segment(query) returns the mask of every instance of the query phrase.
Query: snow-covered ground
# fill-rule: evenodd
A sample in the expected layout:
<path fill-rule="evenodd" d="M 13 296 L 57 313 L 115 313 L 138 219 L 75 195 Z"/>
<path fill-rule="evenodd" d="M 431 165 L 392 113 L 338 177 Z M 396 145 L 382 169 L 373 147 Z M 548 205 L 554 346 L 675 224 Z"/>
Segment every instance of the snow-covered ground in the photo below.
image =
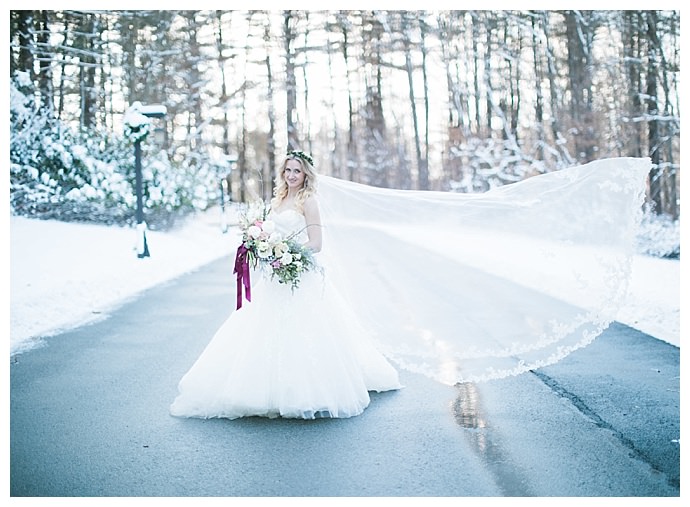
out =
<path fill-rule="evenodd" d="M 237 229 L 232 226 L 232 217 L 226 220 L 231 226 L 226 234 L 222 234 L 222 218 L 218 209 L 198 216 L 171 232 L 147 231 L 147 242 L 152 256 L 140 260 L 136 253 L 136 234 L 135 229 L 10 217 L 10 354 L 15 354 L 42 344 L 40 338 L 93 320 L 107 317 L 110 311 L 145 290 L 198 268 L 211 261 L 233 253 L 239 241 Z M 638 256 L 634 260 L 632 278 L 627 303 L 618 316 L 618 321 L 680 347 L 680 261 Z M 232 263 L 228 261 L 228 281 L 232 280 Z"/>
<path fill-rule="evenodd" d="M 229 227 L 227 234 L 222 234 L 220 210 L 215 210 L 198 216 L 171 232 L 146 231 L 150 257 L 138 258 L 136 249 L 138 236 L 134 228 L 129 228 L 33 219 L 11 216 L 9 225 L 10 249 L 10 353 L 14 354 L 41 344 L 37 337 L 46 336 L 85 323 L 107 317 L 109 311 L 145 290 L 194 270 L 213 260 L 234 252 L 239 240 L 236 227 Z M 232 265 L 228 264 L 228 280 L 232 281 Z"/>

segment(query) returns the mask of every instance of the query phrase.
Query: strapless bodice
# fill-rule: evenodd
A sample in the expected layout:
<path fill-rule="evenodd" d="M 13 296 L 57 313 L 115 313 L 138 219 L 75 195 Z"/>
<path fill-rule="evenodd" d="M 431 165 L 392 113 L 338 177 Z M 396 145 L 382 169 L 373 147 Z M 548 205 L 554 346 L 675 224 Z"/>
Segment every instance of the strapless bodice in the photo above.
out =
<path fill-rule="evenodd" d="M 274 222 L 276 227 L 276 231 L 282 234 L 284 238 L 293 236 L 301 243 L 307 242 L 308 238 L 306 227 L 306 220 L 303 214 L 294 209 L 286 209 L 286 210 L 278 212 L 272 210 L 269 215 L 268 218 Z"/>

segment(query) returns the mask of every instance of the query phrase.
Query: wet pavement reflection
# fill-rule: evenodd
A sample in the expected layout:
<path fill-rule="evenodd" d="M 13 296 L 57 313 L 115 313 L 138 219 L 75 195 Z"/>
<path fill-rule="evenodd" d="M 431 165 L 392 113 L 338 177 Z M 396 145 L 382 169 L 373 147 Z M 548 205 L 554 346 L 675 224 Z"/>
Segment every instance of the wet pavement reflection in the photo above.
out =
<path fill-rule="evenodd" d="M 490 427 L 487 415 L 482 411 L 481 402 L 481 393 L 477 385 L 472 383 L 456 384 L 458 395 L 452 403 L 451 408 L 456 423 L 465 430 L 465 434 L 475 454 L 486 464 L 488 471 L 492 474 L 497 485 L 501 489 L 503 496 L 535 496 L 530 492 L 528 482 L 519 467 L 512 463 L 511 458 L 501 444 L 498 433 Z"/>
<path fill-rule="evenodd" d="M 479 391 L 475 383 L 464 383 L 456 385 L 458 395 L 453 404 L 453 412 L 456 422 L 461 426 L 465 428 L 481 428 L 486 427 L 486 421 L 483 419 L 479 409 Z"/>

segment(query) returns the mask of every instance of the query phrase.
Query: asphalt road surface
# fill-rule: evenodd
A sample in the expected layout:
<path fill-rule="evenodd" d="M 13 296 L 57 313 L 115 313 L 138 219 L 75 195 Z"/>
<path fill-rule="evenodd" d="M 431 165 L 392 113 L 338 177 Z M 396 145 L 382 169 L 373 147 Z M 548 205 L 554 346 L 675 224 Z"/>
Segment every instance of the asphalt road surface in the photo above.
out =
<path fill-rule="evenodd" d="M 461 387 L 446 386 L 401 370 L 402 391 L 372 394 L 372 403 L 362 415 L 355 418 L 311 421 L 253 418 L 234 420 L 179 419 L 169 415 L 168 408 L 176 394 L 176 385 L 234 306 L 231 259 L 225 258 L 145 293 L 114 311 L 107 319 L 45 339 L 45 345 L 11 359 L 10 466 L 10 495 L 14 497 L 384 497 L 522 497 L 526 496 L 641 497 L 680 497 L 680 349 L 620 324 L 614 324 L 590 346 L 578 351 L 558 364 L 512 378 Z"/>

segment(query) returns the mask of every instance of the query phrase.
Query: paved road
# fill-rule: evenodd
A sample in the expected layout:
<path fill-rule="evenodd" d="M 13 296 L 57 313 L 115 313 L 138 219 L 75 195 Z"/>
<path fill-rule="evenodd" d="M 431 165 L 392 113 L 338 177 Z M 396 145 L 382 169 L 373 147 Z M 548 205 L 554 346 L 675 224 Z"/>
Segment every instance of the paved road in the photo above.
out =
<path fill-rule="evenodd" d="M 680 412 L 679 349 L 622 325 L 614 324 L 595 343 L 554 366 L 516 377 L 462 388 L 444 386 L 420 376 L 402 371 L 403 391 L 372 395 L 372 403 L 363 415 L 351 419 L 306 421 L 252 418 L 230 421 L 173 418 L 167 410 L 176 393 L 176 385 L 233 306 L 230 259 L 223 259 L 148 292 L 114 312 L 111 318 L 46 339 L 46 346 L 15 357 L 11 363 L 10 488 L 11 496 L 282 496 L 620 496 L 680 496 Z"/>

